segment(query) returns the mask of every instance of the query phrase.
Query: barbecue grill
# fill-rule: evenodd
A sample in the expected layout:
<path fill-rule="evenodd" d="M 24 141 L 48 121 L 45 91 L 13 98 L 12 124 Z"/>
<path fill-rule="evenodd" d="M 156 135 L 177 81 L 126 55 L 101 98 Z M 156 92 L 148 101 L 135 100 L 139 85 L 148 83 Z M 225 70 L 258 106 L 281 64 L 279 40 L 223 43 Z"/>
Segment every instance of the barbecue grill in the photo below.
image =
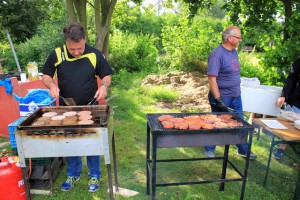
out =
<path fill-rule="evenodd" d="M 242 181 L 241 195 L 239 199 L 244 199 L 244 193 L 248 171 L 249 162 L 252 140 L 252 135 L 254 130 L 253 126 L 248 123 L 234 114 L 229 112 L 222 112 L 220 113 L 216 112 L 214 113 L 175 113 L 153 114 L 147 114 L 147 143 L 146 162 L 147 184 L 147 194 L 150 195 L 150 183 L 151 185 L 151 191 L 152 199 L 155 199 L 156 187 L 193 184 L 216 183 L 220 183 L 220 191 L 223 191 L 225 186 L 225 182 L 238 181 Z M 223 160 L 221 179 L 216 180 L 193 182 L 160 183 L 156 183 L 156 164 L 160 162 L 194 161 L 199 160 L 219 160 Z M 202 115 L 206 114 L 221 115 L 226 114 L 231 115 L 231 118 L 241 123 L 242 125 L 237 127 L 221 128 L 217 128 L 210 130 L 198 129 L 200 130 L 189 130 L 167 129 L 163 128 L 162 124 L 158 121 L 158 117 L 165 115 L 170 115 L 178 118 L 182 118 L 187 116 Z M 193 147 L 200 146 L 208 146 L 210 145 L 225 145 L 224 153 L 224 157 L 206 158 L 169 159 L 159 160 L 157 158 L 157 148 Z M 228 158 L 229 145 L 238 144 L 242 144 L 244 143 L 249 143 L 249 147 L 247 152 L 247 156 L 245 160 L 245 166 L 243 174 Z M 226 172 L 228 164 L 232 166 L 235 171 L 239 174 L 240 178 L 232 178 L 230 179 L 226 178 Z"/>
<path fill-rule="evenodd" d="M 103 155 L 105 163 L 107 167 L 109 184 L 110 198 L 113 199 L 113 193 L 111 169 L 110 150 L 110 141 L 112 144 L 112 151 L 114 166 L 114 171 L 116 188 L 118 189 L 117 171 L 113 127 L 113 116 L 111 107 L 107 105 L 94 105 L 90 106 L 66 106 L 46 107 L 40 108 L 32 114 L 19 125 L 16 134 L 17 147 L 25 183 L 29 181 L 26 172 L 25 158 L 54 157 L 82 156 L 99 155 Z M 45 113 L 48 112 L 55 112 L 59 114 L 64 113 L 68 111 L 91 111 L 92 119 L 95 123 L 86 125 L 79 124 L 63 125 L 34 125 L 33 123 Z M 27 198 L 30 199 L 30 192 L 28 184 L 25 184 Z"/>

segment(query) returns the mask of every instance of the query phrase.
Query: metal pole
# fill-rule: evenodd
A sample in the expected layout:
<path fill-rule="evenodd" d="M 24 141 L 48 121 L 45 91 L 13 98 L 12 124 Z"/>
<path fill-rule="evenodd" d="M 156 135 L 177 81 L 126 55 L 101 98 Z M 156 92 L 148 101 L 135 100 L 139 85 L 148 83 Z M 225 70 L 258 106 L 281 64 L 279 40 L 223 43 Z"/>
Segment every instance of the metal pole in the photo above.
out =
<path fill-rule="evenodd" d="M 7 35 L 8 39 L 9 42 L 12 49 L 13 54 L 18 68 L 19 72 L 22 73 L 22 71 L 20 67 L 18 59 L 14 49 L 14 47 L 9 34 L 8 30 L 6 29 L 5 31 Z"/>

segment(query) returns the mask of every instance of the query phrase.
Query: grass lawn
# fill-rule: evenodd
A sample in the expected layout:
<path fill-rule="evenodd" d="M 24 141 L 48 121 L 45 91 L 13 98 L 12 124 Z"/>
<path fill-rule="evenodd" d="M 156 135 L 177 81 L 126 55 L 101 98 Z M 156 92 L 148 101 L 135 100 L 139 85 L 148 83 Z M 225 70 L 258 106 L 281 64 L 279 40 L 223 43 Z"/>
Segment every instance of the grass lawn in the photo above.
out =
<path fill-rule="evenodd" d="M 119 186 L 130 190 L 139 191 L 139 195 L 129 198 L 129 199 L 140 200 L 147 199 L 146 192 L 146 113 L 156 113 L 179 112 L 177 109 L 164 109 L 155 107 L 154 103 L 160 100 L 174 100 L 174 92 L 163 90 L 158 90 L 161 92 L 154 92 L 150 87 L 144 88 L 140 85 L 141 75 L 131 75 L 130 78 L 119 82 L 112 89 L 112 95 L 118 95 L 109 102 L 114 111 L 114 124 L 116 147 L 118 171 Z M 267 162 L 270 143 L 272 139 L 261 132 L 260 141 L 253 137 L 253 142 L 252 151 L 259 156 L 256 160 L 250 162 L 248 177 L 245 193 L 245 199 L 265 199 L 267 200 L 292 199 L 299 169 L 299 164 L 285 156 L 280 162 L 272 158 L 270 171 L 267 186 L 263 187 L 263 183 Z M 193 181 L 215 179 L 219 178 L 222 165 L 221 161 L 201 161 L 197 162 L 158 163 L 157 182 Z M 185 199 L 215 199 L 234 200 L 240 198 L 241 182 L 230 182 L 225 185 L 225 191 L 219 192 L 219 185 L 214 183 L 197 185 L 161 187 L 157 188 L 157 199 Z M 106 167 L 102 158 L 102 169 L 101 187 L 98 191 L 92 194 L 87 191 L 87 180 L 88 167 L 84 165 L 81 179 L 75 187 L 69 192 L 62 192 L 59 187 L 66 177 L 66 166 L 63 166 L 55 182 L 55 190 L 53 194 L 49 196 L 39 195 L 33 195 L 33 200 L 57 200 L 76 199 L 80 200 L 84 199 L 88 200 L 109 199 L 107 191 L 108 185 Z M 192 148 L 181 148 L 159 149 L 159 159 L 168 158 L 205 157 L 203 147 L 194 147 Z M 244 159 L 236 155 L 236 147 L 231 145 L 229 155 L 231 160 L 243 171 Z M 224 147 L 218 145 L 215 154 L 222 156 Z M 236 177 L 237 175 L 234 170 L 229 168 L 228 177 Z M 292 150 L 288 147 L 287 152 L 293 154 Z M 124 197 L 117 196 L 117 199 L 128 199 Z M 7 139 L 1 139 L 0 142 L 7 141 Z"/>

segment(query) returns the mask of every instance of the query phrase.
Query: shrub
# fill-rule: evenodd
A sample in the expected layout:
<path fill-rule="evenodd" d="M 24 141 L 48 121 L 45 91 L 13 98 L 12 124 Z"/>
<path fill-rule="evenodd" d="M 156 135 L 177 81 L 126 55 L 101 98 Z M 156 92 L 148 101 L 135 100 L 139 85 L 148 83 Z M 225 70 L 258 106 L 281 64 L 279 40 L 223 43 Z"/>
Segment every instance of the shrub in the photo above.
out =
<path fill-rule="evenodd" d="M 27 63 L 33 61 L 37 62 L 39 67 L 39 71 L 40 71 L 50 52 L 52 50 L 57 47 L 65 43 L 62 36 L 61 37 L 61 32 L 60 27 L 56 29 L 52 26 L 52 31 L 42 33 L 33 37 L 25 42 L 15 45 L 14 43 L 14 48 L 22 71 L 26 69 Z M 3 51 L 3 57 L 8 58 L 7 62 L 4 63 L 8 71 L 18 71 L 16 63 L 10 46 L 6 46 L 6 47 Z"/>
<path fill-rule="evenodd" d="M 153 67 L 155 66 L 155 63 L 158 52 L 154 44 L 156 38 L 146 35 L 139 35 L 133 34 L 123 33 L 119 30 L 115 29 L 113 33 L 110 38 L 110 48 L 109 61 L 111 65 L 114 69 L 117 72 L 123 69 L 129 72 L 142 71 L 153 71 Z"/>
<path fill-rule="evenodd" d="M 177 22 L 170 18 L 166 23 L 162 31 L 162 36 L 163 46 L 166 53 L 164 63 L 166 68 L 173 70 L 193 71 L 201 69 L 203 70 L 203 62 L 206 62 L 209 54 L 213 48 L 215 48 L 220 43 L 221 39 L 221 35 L 219 34 L 222 30 L 222 22 L 219 20 L 209 18 L 195 17 L 192 21 L 188 21 L 185 17 L 181 17 Z"/>

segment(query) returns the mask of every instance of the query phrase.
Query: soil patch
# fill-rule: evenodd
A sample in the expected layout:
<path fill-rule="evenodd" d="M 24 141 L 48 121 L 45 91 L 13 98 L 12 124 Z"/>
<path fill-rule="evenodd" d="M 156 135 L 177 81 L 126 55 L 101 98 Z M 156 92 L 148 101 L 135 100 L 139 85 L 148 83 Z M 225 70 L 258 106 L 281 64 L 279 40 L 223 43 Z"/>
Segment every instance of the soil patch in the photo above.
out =
<path fill-rule="evenodd" d="M 208 83 L 207 76 L 199 73 L 200 72 L 171 72 L 164 75 L 150 75 L 143 80 L 142 83 L 143 86 L 156 85 L 166 85 L 166 88 L 169 89 L 179 91 L 181 92 L 181 94 L 177 101 L 174 103 L 157 102 L 156 106 L 162 108 L 168 108 L 168 109 L 176 107 L 182 112 L 211 112 L 210 106 L 208 100 L 207 95 L 209 91 L 209 87 Z"/>

